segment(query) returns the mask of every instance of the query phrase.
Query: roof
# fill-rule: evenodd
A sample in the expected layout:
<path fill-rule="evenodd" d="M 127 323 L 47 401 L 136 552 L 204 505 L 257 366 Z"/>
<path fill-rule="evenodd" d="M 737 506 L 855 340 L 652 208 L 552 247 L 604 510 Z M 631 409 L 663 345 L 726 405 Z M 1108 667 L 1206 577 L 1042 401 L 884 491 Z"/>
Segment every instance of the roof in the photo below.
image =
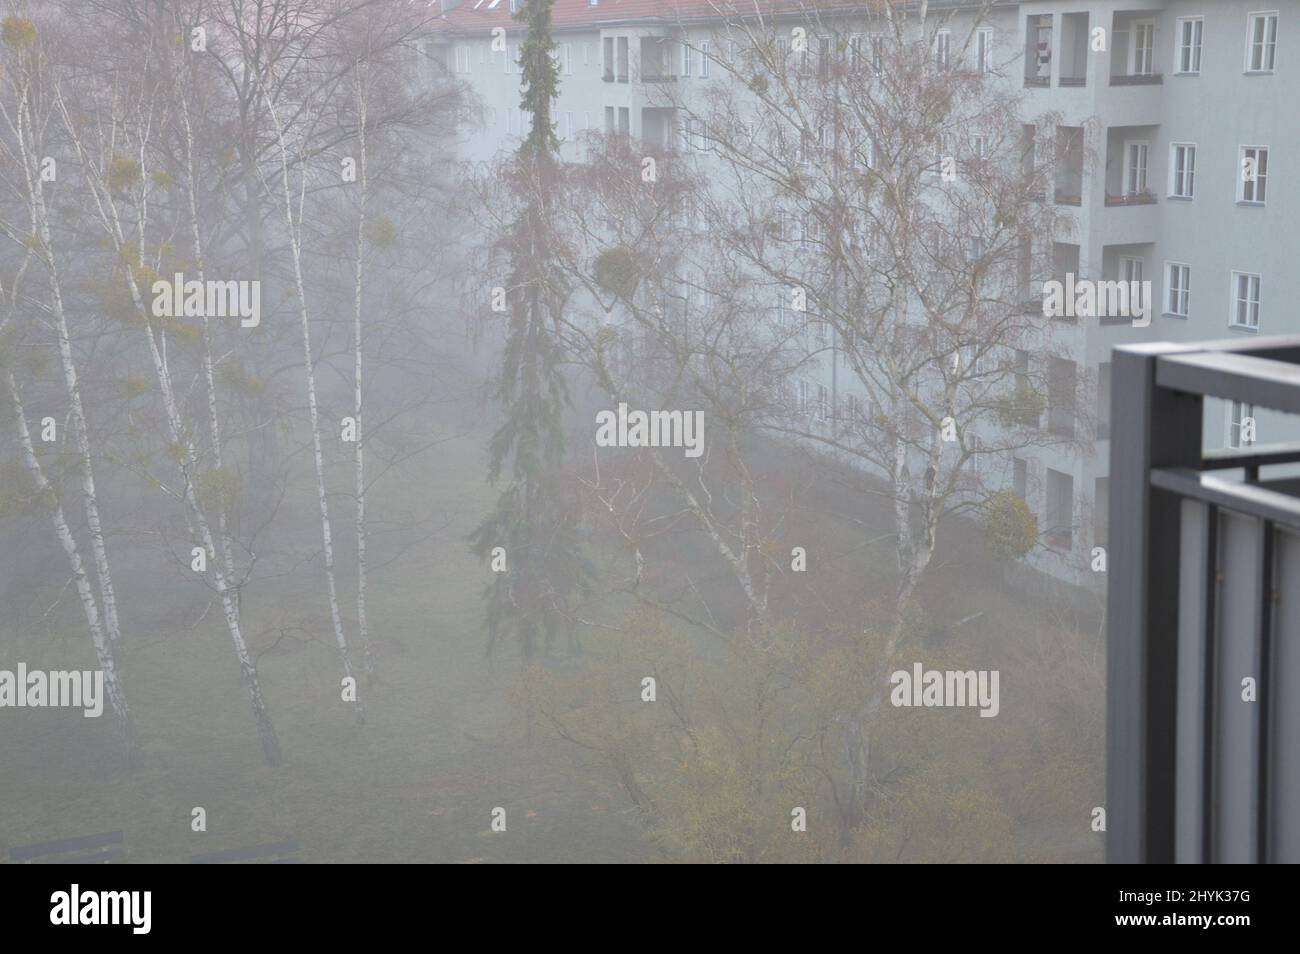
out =
<path fill-rule="evenodd" d="M 553 23 L 557 31 L 636 22 L 666 24 L 768 15 L 820 12 L 879 11 L 879 1 L 857 0 L 599 0 L 594 6 L 587 0 L 554 0 Z M 510 13 L 510 0 L 462 0 L 457 6 L 439 17 L 433 24 L 435 31 L 458 35 L 486 33 L 497 26 L 516 31 L 525 28 Z"/>

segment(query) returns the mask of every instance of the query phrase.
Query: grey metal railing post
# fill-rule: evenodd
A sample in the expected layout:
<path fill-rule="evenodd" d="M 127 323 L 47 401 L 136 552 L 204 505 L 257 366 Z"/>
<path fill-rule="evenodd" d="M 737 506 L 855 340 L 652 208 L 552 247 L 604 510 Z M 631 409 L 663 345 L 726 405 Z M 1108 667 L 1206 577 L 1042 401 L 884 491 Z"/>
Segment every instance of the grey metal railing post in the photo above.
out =
<path fill-rule="evenodd" d="M 1202 447 L 1203 397 L 1156 387 L 1156 358 L 1186 350 L 1180 345 L 1159 344 L 1119 347 L 1113 353 L 1112 374 L 1107 631 L 1107 861 L 1115 863 L 1174 861 L 1176 691 L 1180 533 L 1181 514 L 1177 495 L 1151 488 L 1151 469 L 1198 465 Z"/>

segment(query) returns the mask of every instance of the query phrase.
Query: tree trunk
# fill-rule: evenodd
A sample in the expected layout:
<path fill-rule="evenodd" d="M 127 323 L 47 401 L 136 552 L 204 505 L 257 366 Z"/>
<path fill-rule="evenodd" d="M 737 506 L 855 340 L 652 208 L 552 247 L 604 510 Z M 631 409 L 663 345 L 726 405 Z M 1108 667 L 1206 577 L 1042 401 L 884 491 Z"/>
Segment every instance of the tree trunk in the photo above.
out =
<path fill-rule="evenodd" d="M 354 405 L 355 435 L 354 458 L 356 505 L 356 541 L 358 581 L 357 598 L 358 631 L 363 653 L 363 668 L 369 680 L 373 680 L 375 669 L 366 614 L 366 597 L 367 575 L 366 558 L 365 489 L 363 411 L 363 329 L 362 324 L 365 214 L 367 198 L 366 94 L 362 74 L 358 67 L 356 81 L 358 113 L 359 163 L 359 197 L 356 245 L 354 310 Z"/>
<path fill-rule="evenodd" d="M 337 645 L 346 678 L 355 682 L 350 653 L 343 625 L 337 590 L 331 527 L 326 488 L 313 359 L 311 347 L 310 325 L 301 257 L 301 225 L 306 184 L 304 174 L 299 199 L 298 224 L 294 221 L 293 204 L 289 187 L 289 169 L 286 144 L 273 106 L 267 101 L 279 139 L 286 223 L 294 270 L 295 285 L 298 298 L 308 404 L 322 533 L 328 596 Z M 354 703 L 358 725 L 364 722 L 364 709 L 361 693 L 357 687 Z"/>
<path fill-rule="evenodd" d="M 35 453 L 27 423 L 22 398 L 11 370 L 6 375 L 10 398 L 14 409 L 19 439 L 25 465 L 37 489 L 39 497 L 49 508 L 57 537 L 69 560 L 78 595 L 89 627 L 98 663 L 104 675 L 104 684 L 110 707 L 121 722 L 124 740 L 128 753 L 134 744 L 134 728 L 132 718 L 121 686 L 114 656 L 106 640 L 94 594 L 87 578 L 75 539 L 67 522 L 56 492 L 46 477 Z"/>
<path fill-rule="evenodd" d="M 47 212 L 39 179 L 29 170 L 24 156 L 24 163 L 32 199 L 32 210 L 44 255 L 65 388 L 68 395 L 73 436 L 77 450 L 83 499 L 99 591 L 104 609 L 104 622 L 109 642 L 115 644 L 121 635 L 116 601 L 99 511 L 87 425 L 62 297 L 60 281 L 52 245 Z"/>

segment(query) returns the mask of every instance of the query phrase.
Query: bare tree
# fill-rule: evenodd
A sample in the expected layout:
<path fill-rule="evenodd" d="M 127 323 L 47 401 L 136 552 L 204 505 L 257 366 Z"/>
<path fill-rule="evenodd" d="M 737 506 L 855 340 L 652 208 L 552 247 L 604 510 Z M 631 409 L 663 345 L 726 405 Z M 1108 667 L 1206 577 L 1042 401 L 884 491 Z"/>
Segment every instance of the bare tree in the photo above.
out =
<path fill-rule="evenodd" d="M 862 740 L 851 754 L 855 806 L 864 798 L 868 747 L 863 720 L 878 707 L 904 631 L 907 609 L 936 551 L 941 519 L 987 505 L 1016 449 L 1070 441 L 1037 427 L 1042 394 L 1017 356 L 1052 351 L 1054 330 L 1033 301 L 1033 286 L 1050 272 L 1052 242 L 1065 228 L 1052 204 L 1042 202 L 1054 170 L 1025 140 L 1018 101 L 974 59 L 981 10 L 968 19 L 885 4 L 871 21 L 808 19 L 803 35 L 748 20 L 733 23 L 734 47 L 718 43 L 714 63 L 735 82 L 717 84 L 707 101 L 674 100 L 692 130 L 688 146 L 713 155 L 726 215 L 714 226 L 734 255 L 778 289 L 778 321 L 804 337 L 805 378 L 819 379 L 830 366 L 832 394 L 814 399 L 798 391 L 770 428 L 884 479 L 860 485 L 893 506 L 898 572 L 892 615 L 878 661 L 881 673 L 862 710 L 851 718 Z"/>

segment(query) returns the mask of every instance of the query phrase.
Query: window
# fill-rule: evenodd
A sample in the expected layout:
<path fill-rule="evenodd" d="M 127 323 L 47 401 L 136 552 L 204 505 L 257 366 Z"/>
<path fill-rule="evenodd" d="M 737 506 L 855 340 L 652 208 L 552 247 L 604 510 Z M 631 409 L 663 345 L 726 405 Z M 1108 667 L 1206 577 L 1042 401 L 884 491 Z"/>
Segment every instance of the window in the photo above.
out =
<path fill-rule="evenodd" d="M 630 134 L 630 107 L 618 107 L 618 132 L 625 136 Z"/>
<path fill-rule="evenodd" d="M 1046 491 L 1046 519 L 1047 525 L 1046 536 L 1048 544 L 1062 550 L 1071 550 L 1073 543 L 1073 476 L 1049 468 L 1047 472 Z"/>
<path fill-rule="evenodd" d="M 1028 464 L 1026 460 L 1018 458 L 1013 458 L 1013 486 L 1015 493 L 1023 499 L 1027 497 L 1028 469 Z"/>
<path fill-rule="evenodd" d="M 880 35 L 871 36 L 871 48 L 872 70 L 878 75 L 883 73 L 884 47 L 885 38 Z"/>
<path fill-rule="evenodd" d="M 855 168 L 871 168 L 874 162 L 873 143 L 869 135 L 860 135 L 852 145 L 852 163 Z"/>
<path fill-rule="evenodd" d="M 610 37 L 604 37 L 602 44 L 602 77 L 604 81 L 609 82 L 613 81 L 614 77 L 615 54 L 614 49 L 614 38 Z"/>
<path fill-rule="evenodd" d="M 707 125 L 702 119 L 694 124 L 693 129 L 693 142 L 694 148 L 698 151 L 703 152 L 707 151 L 709 147 L 708 141 Z"/>
<path fill-rule="evenodd" d="M 1233 300 L 1230 326 L 1258 331 L 1259 325 L 1260 297 L 1261 278 L 1259 274 L 1232 272 L 1232 292 Z"/>
<path fill-rule="evenodd" d="M 1094 511 L 1093 542 L 1094 546 L 1108 547 L 1109 477 L 1097 477 L 1094 484 Z"/>
<path fill-rule="evenodd" d="M 986 251 L 986 244 L 984 238 L 977 236 L 971 236 L 968 243 L 967 254 L 968 260 L 973 262 L 977 261 L 983 257 Z"/>
<path fill-rule="evenodd" d="M 1181 74 L 1199 74 L 1201 67 L 1201 55 L 1204 20 L 1200 17 L 1178 18 L 1176 32 L 1176 58 L 1177 72 Z"/>
<path fill-rule="evenodd" d="M 1075 434 L 1075 417 L 1077 386 L 1077 366 L 1074 361 L 1053 356 L 1048 363 L 1047 411 L 1049 432 L 1059 437 L 1073 438 Z"/>
<path fill-rule="evenodd" d="M 708 78 L 710 66 L 710 45 L 709 41 L 702 41 L 700 45 L 700 69 L 699 74 L 701 78 Z"/>
<path fill-rule="evenodd" d="M 1171 173 L 1170 196 L 1182 198 L 1193 198 L 1194 192 L 1196 145 L 1187 143 L 1172 143 L 1171 148 Z"/>
<path fill-rule="evenodd" d="M 565 115 L 564 137 L 569 140 L 574 139 L 574 113 L 568 110 Z"/>
<path fill-rule="evenodd" d="M 572 75 L 572 65 L 571 44 L 566 43 L 561 46 L 561 60 L 564 75 Z"/>
<path fill-rule="evenodd" d="M 951 36 L 949 30 L 941 30 L 936 33 L 934 47 L 934 56 L 935 68 L 939 70 L 946 70 L 949 65 L 950 44 Z"/>
<path fill-rule="evenodd" d="M 809 386 L 807 380 L 800 380 L 798 383 L 798 410 L 801 415 L 808 415 L 809 407 Z"/>
<path fill-rule="evenodd" d="M 983 160 L 988 158 L 990 153 L 989 144 L 989 136 L 984 134 L 978 134 L 973 137 L 973 152 L 975 160 Z"/>
<path fill-rule="evenodd" d="M 977 70 L 982 73 L 993 73 L 992 49 L 993 39 L 993 29 L 980 29 L 977 33 L 976 38 Z"/>
<path fill-rule="evenodd" d="M 604 130 L 607 135 L 612 135 L 615 131 L 615 114 L 614 107 L 606 106 L 604 109 Z"/>
<path fill-rule="evenodd" d="M 1187 317 L 1188 313 L 1190 289 L 1190 266 L 1182 263 L 1168 263 L 1166 273 L 1166 301 L 1165 314 L 1180 317 Z"/>
<path fill-rule="evenodd" d="M 858 421 L 860 413 L 859 405 L 860 401 L 857 394 L 850 392 L 845 395 L 844 411 L 841 416 L 843 420 L 851 425 Z"/>
<path fill-rule="evenodd" d="M 817 390 L 816 419 L 821 422 L 825 422 L 828 418 L 829 403 L 828 396 L 828 388 L 824 385 L 818 385 Z"/>
<path fill-rule="evenodd" d="M 1155 22 L 1151 20 L 1135 21 L 1132 25 L 1132 36 L 1130 62 L 1130 75 L 1149 75 L 1153 73 L 1153 62 Z"/>
<path fill-rule="evenodd" d="M 1268 170 L 1268 148 L 1260 146 L 1247 146 L 1240 149 L 1240 179 L 1239 202 L 1262 204 L 1266 201 L 1266 190 Z"/>
<path fill-rule="evenodd" d="M 1255 409 L 1254 405 L 1241 402 L 1232 401 L 1228 403 L 1227 416 L 1227 428 L 1226 443 L 1229 448 L 1239 448 L 1255 444 Z"/>
<path fill-rule="evenodd" d="M 787 308 L 787 290 L 781 286 L 775 287 L 775 308 L 776 320 L 778 324 L 784 326 L 788 319 Z M 781 214 L 778 213 L 776 229 L 781 230 Z"/>
<path fill-rule="evenodd" d="M 1110 435 L 1111 407 L 1111 371 L 1112 367 L 1110 362 L 1103 362 L 1098 365 L 1097 376 L 1097 406 L 1096 435 L 1097 439 L 1108 439 Z"/>
<path fill-rule="evenodd" d="M 865 58 L 863 46 L 863 37 L 859 34 L 853 34 L 849 40 L 849 63 L 850 71 L 855 74 L 861 72 L 865 62 Z"/>
<path fill-rule="evenodd" d="M 830 36 L 818 36 L 818 52 L 817 73 L 820 78 L 825 79 L 829 77 L 832 64 L 832 56 L 833 44 Z"/>
<path fill-rule="evenodd" d="M 617 52 L 616 69 L 617 74 L 616 78 L 618 82 L 625 83 L 629 81 L 629 41 L 628 37 L 618 37 L 616 40 L 616 48 Z"/>
<path fill-rule="evenodd" d="M 1251 13 L 1248 18 L 1248 26 L 1246 60 L 1246 72 L 1272 72 L 1275 67 L 1275 61 L 1278 14 L 1275 12 Z"/>
<path fill-rule="evenodd" d="M 1147 191 L 1147 176 L 1148 144 L 1144 142 L 1128 142 L 1125 148 L 1124 192 L 1125 196 L 1144 195 Z"/>
<path fill-rule="evenodd" d="M 949 143 L 948 134 L 942 133 L 936 137 L 934 144 L 935 148 L 935 153 L 934 162 L 931 171 L 937 174 L 942 174 L 944 165 L 944 160 L 949 157 L 948 144 Z"/>
<path fill-rule="evenodd" d="M 1123 256 L 1119 259 L 1120 271 L 1120 279 L 1128 284 L 1143 282 L 1144 266 L 1144 259 L 1135 257 Z"/>
<path fill-rule="evenodd" d="M 1021 391 L 1027 390 L 1030 386 L 1029 372 L 1030 368 L 1030 356 L 1028 351 L 1021 349 L 1014 349 L 1012 369 L 1015 380 L 1016 390 Z"/>
<path fill-rule="evenodd" d="M 692 74 L 693 51 L 686 40 L 681 41 L 681 77 L 690 77 Z"/>

